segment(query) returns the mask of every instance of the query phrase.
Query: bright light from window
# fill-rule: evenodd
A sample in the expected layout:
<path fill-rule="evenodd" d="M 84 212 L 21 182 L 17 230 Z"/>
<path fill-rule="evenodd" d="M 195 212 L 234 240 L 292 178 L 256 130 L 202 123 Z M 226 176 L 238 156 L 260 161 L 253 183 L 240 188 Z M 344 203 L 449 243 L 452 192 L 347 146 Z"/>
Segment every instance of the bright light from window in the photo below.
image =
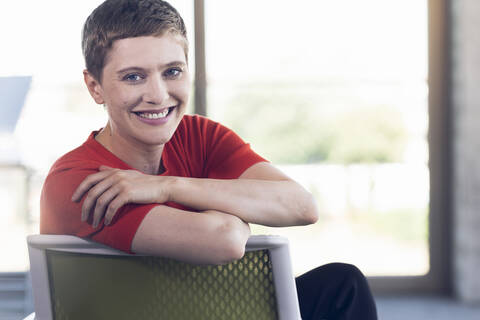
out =
<path fill-rule="evenodd" d="M 427 1 L 345 0 L 302 1 L 248 0 L 243 1 L 206 1 L 207 71 L 209 78 L 208 106 L 210 116 L 232 127 L 261 154 L 275 163 L 310 190 L 316 197 L 321 213 L 320 221 L 315 226 L 280 229 L 254 228 L 255 232 L 285 234 L 290 238 L 295 272 L 299 273 L 324 263 L 335 261 L 354 263 L 369 275 L 423 275 L 429 270 L 427 232 L 429 185 L 427 159 Z"/>

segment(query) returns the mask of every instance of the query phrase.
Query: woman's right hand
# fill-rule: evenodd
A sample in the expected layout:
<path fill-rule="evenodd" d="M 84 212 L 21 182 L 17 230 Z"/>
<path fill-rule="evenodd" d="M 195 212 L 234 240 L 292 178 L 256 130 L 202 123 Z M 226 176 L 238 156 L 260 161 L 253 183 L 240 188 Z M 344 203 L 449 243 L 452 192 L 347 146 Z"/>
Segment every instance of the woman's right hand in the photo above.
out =
<path fill-rule="evenodd" d="M 85 196 L 82 207 L 81 220 L 86 222 L 92 214 L 93 218 L 92 226 L 96 228 L 103 217 L 106 225 L 110 224 L 118 210 L 124 205 L 128 203 L 139 203 L 143 204 L 154 203 L 164 203 L 171 200 L 168 186 L 170 179 L 168 176 L 160 176 L 148 175 L 135 170 L 125 170 L 113 168 L 105 166 L 100 166 L 98 173 L 91 174 L 83 180 L 74 192 L 72 196 L 72 201 L 79 202 Z"/>

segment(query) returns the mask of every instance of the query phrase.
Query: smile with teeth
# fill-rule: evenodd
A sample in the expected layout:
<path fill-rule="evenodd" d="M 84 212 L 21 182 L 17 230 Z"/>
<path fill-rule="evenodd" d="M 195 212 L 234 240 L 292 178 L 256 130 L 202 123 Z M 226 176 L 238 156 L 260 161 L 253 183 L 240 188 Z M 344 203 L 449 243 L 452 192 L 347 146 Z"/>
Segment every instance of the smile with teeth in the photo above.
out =
<path fill-rule="evenodd" d="M 164 118 L 168 115 L 172 108 L 167 108 L 163 110 L 163 111 L 155 113 L 149 112 L 136 112 L 136 114 L 143 118 L 150 119 L 155 119 Z"/>

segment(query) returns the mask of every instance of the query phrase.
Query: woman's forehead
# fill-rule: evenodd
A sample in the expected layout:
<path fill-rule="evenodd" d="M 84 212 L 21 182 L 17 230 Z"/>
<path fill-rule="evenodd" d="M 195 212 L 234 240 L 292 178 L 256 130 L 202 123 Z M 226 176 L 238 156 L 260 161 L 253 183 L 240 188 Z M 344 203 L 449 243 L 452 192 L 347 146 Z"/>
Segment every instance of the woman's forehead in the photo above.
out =
<path fill-rule="evenodd" d="M 115 41 L 106 58 L 105 68 L 109 65 L 116 69 L 132 65 L 136 65 L 140 66 L 146 64 L 168 64 L 174 61 L 178 61 L 186 63 L 184 44 L 181 37 L 169 34 L 161 36 L 146 36 L 121 39 Z"/>

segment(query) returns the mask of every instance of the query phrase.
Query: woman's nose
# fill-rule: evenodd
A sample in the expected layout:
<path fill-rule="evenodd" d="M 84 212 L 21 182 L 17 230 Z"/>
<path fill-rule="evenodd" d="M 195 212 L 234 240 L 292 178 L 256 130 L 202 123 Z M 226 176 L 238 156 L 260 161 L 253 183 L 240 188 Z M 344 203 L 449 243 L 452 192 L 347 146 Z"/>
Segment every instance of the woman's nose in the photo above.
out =
<path fill-rule="evenodd" d="M 166 82 L 162 78 L 161 76 L 154 76 L 156 77 L 151 77 L 146 89 L 147 89 L 144 95 L 145 102 L 156 105 L 160 105 L 169 98 L 169 95 Z"/>

